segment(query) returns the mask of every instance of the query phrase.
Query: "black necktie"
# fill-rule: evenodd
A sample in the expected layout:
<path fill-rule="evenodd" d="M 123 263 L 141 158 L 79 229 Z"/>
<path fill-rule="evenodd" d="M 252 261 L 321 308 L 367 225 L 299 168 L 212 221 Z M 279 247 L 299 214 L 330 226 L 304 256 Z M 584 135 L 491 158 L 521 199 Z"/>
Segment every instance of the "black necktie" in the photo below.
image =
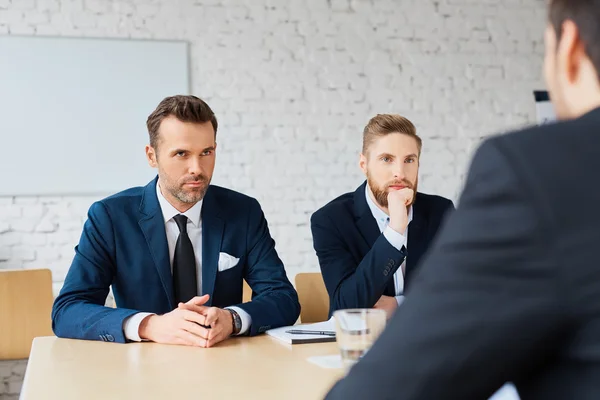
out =
<path fill-rule="evenodd" d="M 173 217 L 178 226 L 180 233 L 176 243 L 173 264 L 173 273 L 174 291 L 176 302 L 186 302 L 197 295 L 197 287 L 196 264 L 193 247 L 187 232 L 187 223 L 188 219 L 185 215 L 179 214 Z"/>

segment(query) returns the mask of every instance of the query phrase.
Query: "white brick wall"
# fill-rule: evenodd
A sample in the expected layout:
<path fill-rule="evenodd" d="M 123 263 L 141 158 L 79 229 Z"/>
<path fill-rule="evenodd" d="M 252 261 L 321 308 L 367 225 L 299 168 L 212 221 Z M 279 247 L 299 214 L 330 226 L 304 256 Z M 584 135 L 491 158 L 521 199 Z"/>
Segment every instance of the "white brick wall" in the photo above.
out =
<path fill-rule="evenodd" d="M 18 360 L 16 361 L 0 361 L 0 400 L 17 400 L 21 389 L 24 374 L 26 369 L 27 361 L 25 360 Z"/>
<path fill-rule="evenodd" d="M 317 269 L 309 228 L 309 214 L 334 197 L 355 188 L 362 180 L 357 164 L 362 128 L 375 113 L 398 112 L 413 120 L 424 140 L 420 182 L 420 190 L 457 199 L 469 158 L 482 137 L 536 120 L 532 91 L 543 87 L 541 72 L 545 0 L 87 0 L 0 0 L 0 34 L 25 34 L 98 37 L 180 39 L 191 42 L 193 92 L 207 100 L 217 114 L 220 122 L 218 159 L 214 182 L 259 198 L 291 278 L 299 271 Z M 51 267 L 57 291 L 67 271 L 89 205 L 96 199 L 87 197 L 0 198 L 0 268 Z M 0 400 L 8 398 L 3 393 L 14 391 L 16 384 L 2 384 L 6 374 L 0 372 Z"/>

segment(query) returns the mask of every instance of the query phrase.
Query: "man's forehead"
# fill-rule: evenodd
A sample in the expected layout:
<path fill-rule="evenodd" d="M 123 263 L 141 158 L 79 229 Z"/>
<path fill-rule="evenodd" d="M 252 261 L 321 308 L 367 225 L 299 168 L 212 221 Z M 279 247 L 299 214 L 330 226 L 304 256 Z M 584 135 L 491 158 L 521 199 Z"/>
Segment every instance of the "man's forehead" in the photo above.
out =
<path fill-rule="evenodd" d="M 380 153 L 386 151 L 390 153 L 404 153 L 408 155 L 412 153 L 418 153 L 418 144 L 415 138 L 404 134 L 391 134 L 377 138 L 371 143 L 370 152 L 375 152 Z"/>

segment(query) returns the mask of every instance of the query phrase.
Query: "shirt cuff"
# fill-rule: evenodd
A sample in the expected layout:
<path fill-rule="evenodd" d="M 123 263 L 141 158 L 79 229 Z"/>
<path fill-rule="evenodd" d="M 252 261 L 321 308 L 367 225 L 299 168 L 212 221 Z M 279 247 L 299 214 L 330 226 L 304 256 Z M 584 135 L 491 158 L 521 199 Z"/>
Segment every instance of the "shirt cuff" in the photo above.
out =
<path fill-rule="evenodd" d="M 390 244 L 394 247 L 399 251 L 402 251 L 402 247 L 406 246 L 407 239 L 405 235 L 399 233 L 392 229 L 392 228 L 388 226 L 384 229 L 383 234 Z"/>
<path fill-rule="evenodd" d="M 225 309 L 229 309 L 236 312 L 240 317 L 242 324 L 241 331 L 237 334 L 240 335 L 244 334 L 247 332 L 251 325 L 252 321 L 251 316 L 244 310 L 238 307 L 232 306 L 230 307 L 225 307 Z"/>
<path fill-rule="evenodd" d="M 139 335 L 139 327 L 143 319 L 144 319 L 148 316 L 152 315 L 156 315 L 152 313 L 141 312 L 133 315 L 125 319 L 123 324 L 123 328 L 124 334 L 127 339 L 132 341 L 141 342 L 142 340 Z"/>
<path fill-rule="evenodd" d="M 395 296 L 395 298 L 397 302 L 398 306 L 399 306 L 403 303 L 404 299 L 404 296 L 402 295 L 398 296 Z"/>

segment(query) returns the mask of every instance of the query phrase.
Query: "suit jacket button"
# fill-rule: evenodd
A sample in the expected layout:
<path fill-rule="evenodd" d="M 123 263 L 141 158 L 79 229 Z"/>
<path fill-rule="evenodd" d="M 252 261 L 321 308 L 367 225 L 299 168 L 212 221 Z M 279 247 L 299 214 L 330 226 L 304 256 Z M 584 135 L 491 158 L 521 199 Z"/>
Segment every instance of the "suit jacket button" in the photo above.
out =
<path fill-rule="evenodd" d="M 112 335 L 108 334 L 107 336 L 106 334 L 106 338 L 108 342 L 114 342 L 115 340 L 115 339 Z"/>
<path fill-rule="evenodd" d="M 388 276 L 389 272 L 388 269 L 386 269 L 383 271 L 383 275 L 385 276 Z"/>
<path fill-rule="evenodd" d="M 105 339 L 104 335 L 99 335 L 99 336 L 102 341 L 106 341 L 106 337 Z"/>

